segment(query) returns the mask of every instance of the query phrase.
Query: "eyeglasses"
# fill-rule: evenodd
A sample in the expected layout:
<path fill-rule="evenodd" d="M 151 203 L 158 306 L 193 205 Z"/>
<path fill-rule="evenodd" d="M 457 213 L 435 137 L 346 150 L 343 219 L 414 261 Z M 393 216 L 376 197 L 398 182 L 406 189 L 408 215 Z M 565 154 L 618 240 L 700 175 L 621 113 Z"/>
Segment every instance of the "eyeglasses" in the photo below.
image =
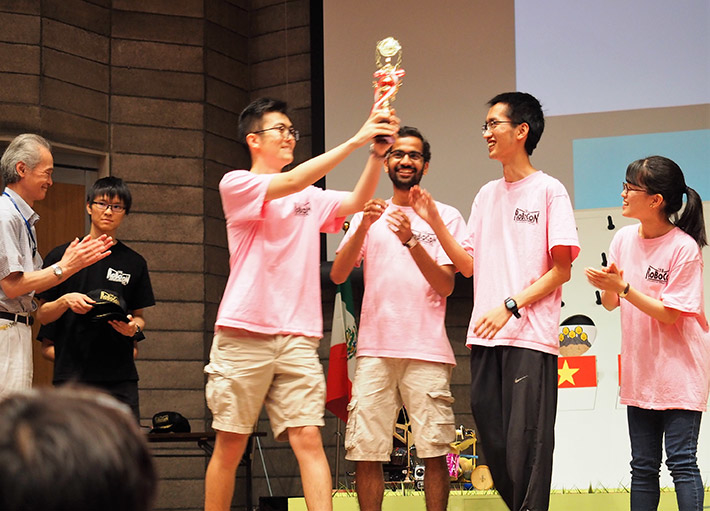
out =
<path fill-rule="evenodd" d="M 109 204 L 104 202 L 96 201 L 92 201 L 90 205 L 95 205 L 99 211 L 104 211 L 110 208 L 113 212 L 118 213 L 123 213 L 126 209 L 124 205 L 116 204 Z"/>
<path fill-rule="evenodd" d="M 397 160 L 402 160 L 407 155 L 411 161 L 416 162 L 422 161 L 424 157 L 422 153 L 417 151 L 411 151 L 407 152 L 399 150 L 395 150 L 390 152 L 389 156 Z"/>
<path fill-rule="evenodd" d="M 481 127 L 482 133 L 483 135 L 488 131 L 492 131 L 495 127 L 501 124 L 509 124 L 516 125 L 521 124 L 513 121 L 512 121 L 493 120 L 485 122 Z"/>
<path fill-rule="evenodd" d="M 634 186 L 636 185 L 632 185 L 627 182 L 622 182 L 623 191 L 627 193 L 631 191 L 641 192 L 648 193 L 647 189 L 636 187 Z"/>
<path fill-rule="evenodd" d="M 292 127 L 287 127 L 282 124 L 273 127 L 260 130 L 252 132 L 250 133 L 258 134 L 273 130 L 277 130 L 283 139 L 288 139 L 289 136 L 293 136 L 294 140 L 298 141 L 300 137 L 300 132 Z"/>

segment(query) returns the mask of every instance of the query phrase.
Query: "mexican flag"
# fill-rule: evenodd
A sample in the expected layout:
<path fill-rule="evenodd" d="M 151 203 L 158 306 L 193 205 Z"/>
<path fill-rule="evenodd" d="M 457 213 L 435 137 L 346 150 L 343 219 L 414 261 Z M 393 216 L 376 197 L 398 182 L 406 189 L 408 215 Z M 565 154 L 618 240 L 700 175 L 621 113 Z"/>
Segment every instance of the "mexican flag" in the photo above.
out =
<path fill-rule="evenodd" d="M 355 358 L 357 335 L 357 328 L 355 320 L 353 296 L 350 281 L 346 280 L 343 284 L 337 286 L 332 324 L 331 341 L 327 379 L 326 408 L 343 421 L 347 421 L 347 406 L 351 396 L 352 381 L 354 377 L 356 359 Z"/>

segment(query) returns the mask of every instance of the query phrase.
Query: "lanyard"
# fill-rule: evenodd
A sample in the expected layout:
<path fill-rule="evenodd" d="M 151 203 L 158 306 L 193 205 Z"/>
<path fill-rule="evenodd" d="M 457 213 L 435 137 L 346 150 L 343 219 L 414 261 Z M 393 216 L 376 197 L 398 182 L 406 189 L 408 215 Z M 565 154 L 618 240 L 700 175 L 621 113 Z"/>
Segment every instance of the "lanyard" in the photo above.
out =
<path fill-rule="evenodd" d="M 30 246 L 32 253 L 33 258 L 35 257 L 37 250 L 37 245 L 28 220 L 23 215 L 14 199 L 5 190 L 2 195 L 7 196 L 13 204 L 15 208 L 21 216 L 25 223 L 29 237 L 30 242 Z"/>

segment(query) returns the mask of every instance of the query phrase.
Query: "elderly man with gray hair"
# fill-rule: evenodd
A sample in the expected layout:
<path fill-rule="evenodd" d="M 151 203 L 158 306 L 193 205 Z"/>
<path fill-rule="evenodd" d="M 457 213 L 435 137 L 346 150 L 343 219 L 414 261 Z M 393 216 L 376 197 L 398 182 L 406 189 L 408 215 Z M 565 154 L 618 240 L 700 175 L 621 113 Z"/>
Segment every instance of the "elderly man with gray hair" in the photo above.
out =
<path fill-rule="evenodd" d="M 4 189 L 0 198 L 0 399 L 13 391 L 30 387 L 32 382 L 32 366 L 31 327 L 33 320 L 31 314 L 36 308 L 33 298 L 34 294 L 52 287 L 75 273 L 108 255 L 112 240 L 106 236 L 93 240 L 88 236 L 81 240 L 74 239 L 59 262 L 42 270 L 42 259 L 38 251 L 34 225 L 40 218 L 33 209 L 34 202 L 43 199 L 52 183 L 53 161 L 50 144 L 41 136 L 33 134 L 23 134 L 16 137 L 7 148 L 0 161 Z"/>

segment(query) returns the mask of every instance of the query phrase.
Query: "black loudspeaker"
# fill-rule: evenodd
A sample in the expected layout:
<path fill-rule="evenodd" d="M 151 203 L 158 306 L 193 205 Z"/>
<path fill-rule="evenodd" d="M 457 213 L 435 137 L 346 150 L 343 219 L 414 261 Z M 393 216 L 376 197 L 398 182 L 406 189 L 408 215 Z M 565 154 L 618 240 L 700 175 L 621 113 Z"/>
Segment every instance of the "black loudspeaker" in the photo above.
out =
<path fill-rule="evenodd" d="M 263 497 L 259 497 L 259 511 L 288 511 L 288 497 L 265 497 L 261 496 Z"/>

